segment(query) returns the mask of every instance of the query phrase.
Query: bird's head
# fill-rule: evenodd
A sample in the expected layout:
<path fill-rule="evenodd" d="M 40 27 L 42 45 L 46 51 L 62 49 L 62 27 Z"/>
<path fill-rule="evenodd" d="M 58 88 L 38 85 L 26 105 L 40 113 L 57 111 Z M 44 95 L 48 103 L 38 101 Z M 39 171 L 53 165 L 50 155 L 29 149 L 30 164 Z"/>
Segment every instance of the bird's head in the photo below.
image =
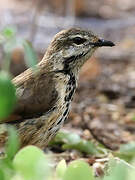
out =
<path fill-rule="evenodd" d="M 114 44 L 113 42 L 102 39 L 93 34 L 93 32 L 75 28 L 70 28 L 72 29 L 64 30 L 62 31 L 57 34 L 56 35 L 50 45 L 48 49 L 46 54 L 49 61 L 53 62 L 54 66 L 54 69 L 61 70 L 69 70 L 78 72 L 81 67 L 85 62 L 85 61 L 89 59 L 93 53 L 98 47 L 107 46 L 114 46 Z"/>

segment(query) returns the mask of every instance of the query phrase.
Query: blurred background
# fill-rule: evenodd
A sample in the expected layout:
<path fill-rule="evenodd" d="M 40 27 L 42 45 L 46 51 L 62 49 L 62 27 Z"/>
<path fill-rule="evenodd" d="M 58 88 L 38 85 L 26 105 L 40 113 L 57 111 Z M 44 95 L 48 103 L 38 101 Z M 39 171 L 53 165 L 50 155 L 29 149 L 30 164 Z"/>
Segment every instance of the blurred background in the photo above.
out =
<path fill-rule="evenodd" d="M 114 42 L 116 46 L 112 48 L 101 48 L 84 66 L 81 72 L 79 85 L 72 107 L 72 111 L 66 126 L 68 128 L 75 128 L 81 129 L 82 133 L 89 135 L 88 131 L 90 130 L 95 137 L 110 148 L 115 149 L 122 143 L 131 140 L 135 140 L 135 122 L 134 124 L 135 114 L 134 110 L 135 106 L 135 17 L 135 0 L 62 0 L 0 0 L 0 32 L 6 32 L 6 35 L 13 33 L 17 42 L 19 38 L 25 39 L 32 43 L 32 45 L 38 56 L 39 61 L 41 60 L 45 51 L 53 36 L 62 29 L 73 27 L 80 27 L 86 29 L 90 29 L 100 36 Z M 14 77 L 28 68 L 25 62 L 24 50 L 20 43 L 17 43 L 14 47 L 12 45 L 10 71 Z M 2 64 L 7 46 L 0 45 L 0 64 Z M 3 42 L 1 36 L 0 38 L 0 42 Z M 13 45 L 13 40 L 11 44 Z"/>
<path fill-rule="evenodd" d="M 135 13 L 135 1 L 133 0 L 83 0 L 85 1 L 79 0 L 26 0 L 21 1 L 17 0 L 0 0 L 0 30 L 8 26 L 16 28 L 16 36 L 29 40 L 38 53 L 41 55 L 39 59 L 41 59 L 42 55 L 50 42 L 53 36 L 62 29 L 68 28 L 74 26 L 92 30 L 96 33 L 103 37 L 114 41 L 117 45 L 117 47 L 112 49 L 107 49 L 107 53 L 110 56 L 114 56 L 113 58 L 119 58 L 116 56 L 127 56 L 129 52 L 125 52 L 125 46 L 132 46 L 127 50 L 129 51 L 133 48 L 134 42 L 133 38 L 135 34 L 134 31 L 135 21 L 134 17 Z M 21 49 L 18 49 L 18 51 L 13 52 L 13 59 L 16 58 L 22 59 Z M 18 72 L 11 72 L 16 76 L 20 71 Z M 118 48 L 118 46 L 122 42 L 122 46 Z M 24 70 L 24 64 L 22 64 L 22 70 Z M 106 51 L 105 49 L 100 52 Z M 106 56 L 102 55 L 106 58 Z"/>

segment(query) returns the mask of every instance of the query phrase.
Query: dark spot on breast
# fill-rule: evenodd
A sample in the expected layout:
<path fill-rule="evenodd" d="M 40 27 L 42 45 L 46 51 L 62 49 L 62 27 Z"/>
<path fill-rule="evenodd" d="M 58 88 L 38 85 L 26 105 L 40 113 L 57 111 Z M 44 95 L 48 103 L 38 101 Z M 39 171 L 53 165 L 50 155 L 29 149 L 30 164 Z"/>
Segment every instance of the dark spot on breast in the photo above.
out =
<path fill-rule="evenodd" d="M 68 108 L 70 103 L 68 102 L 66 105 L 67 109 Z"/>
<path fill-rule="evenodd" d="M 60 119 L 57 123 L 57 125 L 60 124 L 63 119 L 63 117 L 61 118 Z"/>
<path fill-rule="evenodd" d="M 51 127 L 47 130 L 50 131 L 54 126 L 55 122 L 54 121 L 51 125 Z"/>
<path fill-rule="evenodd" d="M 66 97 L 65 95 L 65 101 L 69 101 L 73 99 L 72 98 L 73 94 L 75 90 L 74 87 Z"/>
<path fill-rule="evenodd" d="M 54 127 L 53 126 L 49 128 L 48 131 L 52 131 L 50 130 Z"/>
<path fill-rule="evenodd" d="M 71 92 L 72 87 L 71 86 L 67 86 L 66 91 L 67 94 L 70 90 Z"/>
<path fill-rule="evenodd" d="M 68 82 L 68 85 L 76 86 L 76 81 L 75 77 L 71 72 L 70 77 L 70 78 Z"/>
<path fill-rule="evenodd" d="M 63 116 L 66 116 L 68 111 L 68 107 L 63 114 Z"/>

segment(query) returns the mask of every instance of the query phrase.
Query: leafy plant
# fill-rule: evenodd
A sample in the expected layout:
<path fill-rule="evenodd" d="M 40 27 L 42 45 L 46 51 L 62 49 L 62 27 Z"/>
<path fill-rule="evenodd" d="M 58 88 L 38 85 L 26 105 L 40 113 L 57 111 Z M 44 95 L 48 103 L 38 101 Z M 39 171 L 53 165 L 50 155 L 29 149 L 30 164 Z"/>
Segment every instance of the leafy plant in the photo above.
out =
<path fill-rule="evenodd" d="M 28 67 L 32 67 L 36 65 L 37 63 L 37 55 L 31 44 L 31 43 L 24 39 L 19 37 L 17 37 L 17 29 L 15 27 L 9 26 L 10 27 L 5 27 L 0 34 L 0 44 L 3 49 L 4 55 L 3 69 L 7 71 L 9 71 L 10 64 L 12 51 L 16 48 L 18 47 L 23 48 L 24 53 L 25 57 L 25 60 Z"/>
<path fill-rule="evenodd" d="M 29 67 L 34 67 L 37 62 L 37 56 L 32 46 L 27 40 L 17 37 L 17 31 L 15 27 L 7 27 L 3 29 L 0 34 L 0 44 L 3 50 L 3 54 L 2 69 L 0 72 L 0 120 L 1 120 L 9 116 L 10 113 L 12 112 L 14 108 L 16 103 L 15 88 L 11 81 L 11 76 L 9 70 L 11 59 L 11 55 L 13 50 L 17 47 L 22 47 L 24 50 L 24 52 L 26 63 Z"/>
<path fill-rule="evenodd" d="M 13 160 L 13 165 L 15 169 L 16 173 L 17 174 L 24 179 L 35 180 L 39 179 L 42 180 L 47 179 L 50 173 L 49 163 L 48 159 L 43 152 L 38 148 L 34 146 L 27 146 L 19 151 L 15 156 Z"/>
<path fill-rule="evenodd" d="M 14 107 L 16 102 L 15 89 L 14 85 L 11 82 L 11 78 L 9 74 L 5 71 L 1 71 L 0 74 L 0 118 L 1 120 L 7 117 L 12 111 Z"/>
<path fill-rule="evenodd" d="M 18 140 L 16 135 L 16 131 L 9 127 L 8 131 L 10 131 L 9 136 L 10 136 L 9 141 L 6 146 L 6 156 L 0 159 L 0 179 L 3 180 L 58 180 L 72 180 L 76 179 L 81 180 L 85 179 L 86 180 L 117 180 L 115 179 L 124 180 L 134 180 L 135 170 L 135 165 L 134 167 L 135 162 L 134 160 L 129 164 L 122 160 L 111 156 L 106 164 L 106 166 L 104 169 L 104 176 L 100 177 L 95 177 L 94 173 L 94 169 L 87 163 L 82 160 L 75 160 L 67 164 L 65 160 L 64 159 L 59 162 L 56 167 L 54 167 L 52 159 L 51 162 L 49 156 L 44 154 L 44 152 L 38 148 L 34 146 L 28 146 L 22 149 L 15 154 L 15 150 L 13 154 L 13 145 L 11 141 L 15 141 L 13 142 L 16 143 L 15 147 L 16 151 L 18 149 L 17 143 L 18 145 Z"/>
<path fill-rule="evenodd" d="M 73 133 L 72 134 L 67 132 L 58 132 L 58 133 L 52 142 L 50 142 L 50 145 L 61 145 L 62 149 L 64 150 L 71 149 L 75 149 L 81 152 L 93 155 L 95 155 L 99 154 L 99 150 L 97 148 L 92 142 L 84 140 L 85 139 L 79 138 L 81 137 L 77 134 Z"/>

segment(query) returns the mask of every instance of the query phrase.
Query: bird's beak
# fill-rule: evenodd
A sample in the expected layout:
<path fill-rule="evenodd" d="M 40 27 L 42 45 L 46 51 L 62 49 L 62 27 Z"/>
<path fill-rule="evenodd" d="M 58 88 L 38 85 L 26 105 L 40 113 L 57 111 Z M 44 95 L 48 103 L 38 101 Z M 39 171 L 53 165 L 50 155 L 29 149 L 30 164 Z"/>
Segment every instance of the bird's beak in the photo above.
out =
<path fill-rule="evenodd" d="M 111 47 L 114 46 L 116 45 L 111 41 L 106 40 L 102 39 L 97 39 L 99 40 L 95 42 L 92 44 L 96 47 L 109 46 Z"/>

